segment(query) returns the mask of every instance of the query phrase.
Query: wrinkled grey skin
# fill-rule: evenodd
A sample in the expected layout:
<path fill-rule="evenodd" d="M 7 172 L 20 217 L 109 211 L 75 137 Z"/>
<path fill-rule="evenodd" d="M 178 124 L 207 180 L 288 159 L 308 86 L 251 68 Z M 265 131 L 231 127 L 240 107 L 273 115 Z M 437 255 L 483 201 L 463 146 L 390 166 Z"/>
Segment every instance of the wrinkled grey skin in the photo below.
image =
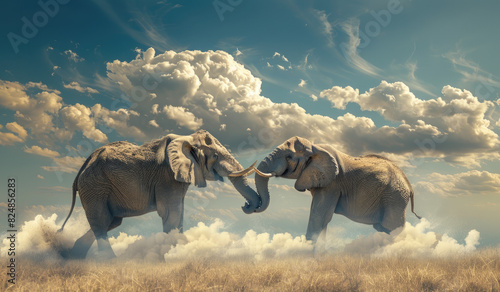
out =
<path fill-rule="evenodd" d="M 190 184 L 202 187 L 206 187 L 206 180 L 222 180 L 230 174 L 244 170 L 238 162 L 218 140 L 206 131 L 202 130 L 188 136 L 171 134 L 140 146 L 124 141 L 111 143 L 99 148 L 85 161 L 73 183 L 73 200 L 70 212 L 61 229 L 63 229 L 73 210 L 77 190 L 91 228 L 87 233 L 77 240 L 70 253 L 71 258 L 84 258 L 93 242 L 97 239 L 99 252 L 108 257 L 115 257 L 107 238 L 107 232 L 120 225 L 124 217 L 138 216 L 156 210 L 163 221 L 163 231 L 167 233 L 174 229 L 183 230 L 184 198 Z M 249 187 L 245 176 L 229 177 L 233 185 L 248 202 L 242 208 L 245 213 L 252 213 L 260 204 L 260 198 L 254 190 Z"/>
<path fill-rule="evenodd" d="M 407 203 L 411 199 L 413 213 L 413 191 L 410 183 L 401 169 L 388 159 L 375 155 L 370 155 L 359 157 L 353 157 L 336 150 L 327 144 L 313 144 L 305 138 L 294 137 L 279 146 L 256 167 L 260 172 L 283 178 L 296 179 L 295 188 L 299 191 L 309 190 L 313 196 L 306 236 L 308 240 L 316 241 L 320 235 L 325 237 L 327 225 L 331 220 L 334 213 L 341 214 L 356 222 L 373 225 L 376 230 L 388 233 L 405 224 Z M 257 191 L 261 197 L 262 205 L 256 212 L 262 212 L 269 206 L 268 178 L 255 174 Z"/>

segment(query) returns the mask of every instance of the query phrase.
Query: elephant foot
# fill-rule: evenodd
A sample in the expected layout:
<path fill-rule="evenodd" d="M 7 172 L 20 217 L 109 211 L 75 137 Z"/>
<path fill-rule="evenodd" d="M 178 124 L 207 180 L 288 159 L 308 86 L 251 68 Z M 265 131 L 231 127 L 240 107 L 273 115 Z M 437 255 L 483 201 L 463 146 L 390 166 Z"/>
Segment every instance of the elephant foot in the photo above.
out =
<path fill-rule="evenodd" d="M 68 258 L 73 259 L 85 259 L 86 256 L 95 239 L 94 233 L 90 230 L 89 231 L 77 240 L 74 245 L 69 251 Z"/>
<path fill-rule="evenodd" d="M 101 261 L 107 261 L 116 258 L 116 256 L 112 249 L 110 244 L 108 240 L 106 239 L 98 239 L 97 244 L 98 242 L 98 259 Z"/>
<path fill-rule="evenodd" d="M 110 261 L 115 259 L 117 258 L 113 251 L 111 250 L 107 251 L 102 251 L 98 252 L 98 254 L 97 261 L 104 262 Z"/>
<path fill-rule="evenodd" d="M 312 251 L 311 251 L 314 258 L 322 258 L 328 254 L 328 250 L 327 250 L 325 245 L 323 244 L 321 245 L 315 244 L 313 247 Z"/>
<path fill-rule="evenodd" d="M 71 259 L 71 249 L 64 249 L 59 251 L 59 255 L 64 259 L 69 260 L 67 259 Z"/>
<path fill-rule="evenodd" d="M 85 259 L 88 251 L 88 249 L 83 248 L 75 244 L 75 245 L 69 252 L 68 258 L 71 259 Z"/>

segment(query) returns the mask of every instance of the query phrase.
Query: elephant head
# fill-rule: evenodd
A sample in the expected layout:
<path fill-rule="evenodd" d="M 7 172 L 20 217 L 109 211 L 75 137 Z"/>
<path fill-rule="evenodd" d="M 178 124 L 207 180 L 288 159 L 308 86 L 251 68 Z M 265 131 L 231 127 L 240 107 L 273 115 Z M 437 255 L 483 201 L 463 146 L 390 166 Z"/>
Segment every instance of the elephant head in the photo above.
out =
<path fill-rule="evenodd" d="M 171 169 L 177 181 L 194 184 L 199 187 L 206 187 L 206 180 L 213 181 L 223 181 L 223 177 L 228 177 L 236 189 L 247 201 L 241 209 L 248 214 L 252 213 L 260 206 L 261 202 L 259 195 L 248 185 L 246 176 L 254 171 L 253 165 L 245 170 L 239 163 L 220 142 L 207 131 L 201 130 L 189 136 L 167 135 L 157 151 L 157 161 L 160 163 L 167 162 Z"/>
<path fill-rule="evenodd" d="M 262 201 L 261 205 L 255 212 L 262 212 L 268 207 L 270 200 L 268 185 L 269 178 L 273 176 L 292 179 L 296 179 L 295 188 L 299 191 L 319 187 L 323 187 L 331 183 L 339 172 L 337 159 L 321 147 L 312 144 L 309 140 L 294 136 L 280 145 L 257 166 L 255 180 L 258 193 Z"/>

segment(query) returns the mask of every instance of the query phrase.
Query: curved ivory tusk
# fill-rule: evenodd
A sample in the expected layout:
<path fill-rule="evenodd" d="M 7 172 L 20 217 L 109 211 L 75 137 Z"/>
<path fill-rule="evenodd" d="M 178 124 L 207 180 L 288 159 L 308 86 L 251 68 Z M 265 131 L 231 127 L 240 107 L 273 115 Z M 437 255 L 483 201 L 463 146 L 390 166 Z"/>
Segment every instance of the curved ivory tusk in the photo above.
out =
<path fill-rule="evenodd" d="M 255 167 L 254 167 L 257 162 L 256 160 L 251 166 L 243 170 L 238 172 L 234 172 L 228 175 L 230 177 L 237 177 L 251 174 L 252 173 L 255 171 Z"/>
<path fill-rule="evenodd" d="M 260 171 L 256 168 L 254 168 L 255 172 L 260 176 L 262 177 L 269 178 L 273 176 L 273 173 L 264 173 Z"/>

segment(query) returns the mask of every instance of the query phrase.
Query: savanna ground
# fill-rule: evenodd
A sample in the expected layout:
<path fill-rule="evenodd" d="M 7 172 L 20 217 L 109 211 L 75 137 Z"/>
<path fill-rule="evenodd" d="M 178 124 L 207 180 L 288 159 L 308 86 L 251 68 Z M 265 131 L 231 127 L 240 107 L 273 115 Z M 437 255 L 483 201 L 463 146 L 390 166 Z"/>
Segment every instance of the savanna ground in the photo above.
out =
<path fill-rule="evenodd" d="M 17 284 L 9 285 L 7 273 L 2 272 L 0 290 L 7 291 L 500 291 L 500 249 L 488 249 L 475 252 L 470 255 L 444 259 L 432 258 L 419 259 L 402 257 L 394 258 L 372 258 L 361 256 L 339 255 L 330 255 L 311 257 L 297 257 L 259 261 L 207 259 L 196 261 L 151 264 L 117 260 L 105 263 L 90 261 L 38 261 L 17 259 Z M 7 259 L 2 259 L 2 266 L 6 272 Z"/>

